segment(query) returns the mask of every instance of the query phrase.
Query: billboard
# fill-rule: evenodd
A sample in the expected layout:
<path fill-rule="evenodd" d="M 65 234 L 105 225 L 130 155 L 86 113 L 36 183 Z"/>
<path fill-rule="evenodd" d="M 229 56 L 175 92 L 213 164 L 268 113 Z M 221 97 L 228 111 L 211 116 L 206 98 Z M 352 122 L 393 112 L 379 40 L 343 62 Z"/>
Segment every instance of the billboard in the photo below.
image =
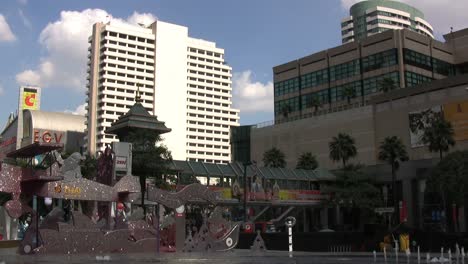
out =
<path fill-rule="evenodd" d="M 439 105 L 434 107 L 420 110 L 412 112 L 409 112 L 409 127 L 411 147 L 413 148 L 425 146 L 422 141 L 422 137 L 424 132 L 424 129 L 430 125 L 431 120 L 441 114 L 442 109 Z"/>
<path fill-rule="evenodd" d="M 468 140 L 468 100 L 459 102 L 444 104 L 443 109 L 444 107 L 444 118 L 451 123 L 454 130 L 454 139 L 457 141 Z"/>
<path fill-rule="evenodd" d="M 21 109 L 26 109 L 35 110 L 39 109 L 39 93 L 37 88 L 27 87 L 23 87 L 23 89 L 21 97 Z"/>
<path fill-rule="evenodd" d="M 20 114 L 24 109 L 34 110 L 38 110 L 41 109 L 41 88 L 34 86 L 21 86 L 20 88 L 19 101 L 18 108 Z"/>

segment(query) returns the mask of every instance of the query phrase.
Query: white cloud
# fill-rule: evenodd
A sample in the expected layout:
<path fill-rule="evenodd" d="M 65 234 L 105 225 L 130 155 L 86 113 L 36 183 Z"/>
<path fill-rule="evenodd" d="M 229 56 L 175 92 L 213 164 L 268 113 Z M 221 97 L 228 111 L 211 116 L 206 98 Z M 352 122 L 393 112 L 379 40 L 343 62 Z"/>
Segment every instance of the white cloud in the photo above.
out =
<path fill-rule="evenodd" d="M 0 85 L 0 95 L 1 97 L 4 93 L 4 89 L 3 86 Z"/>
<path fill-rule="evenodd" d="M 30 21 L 25 15 L 22 9 L 18 9 L 18 12 L 19 16 L 21 19 L 25 27 L 26 27 L 30 29 L 32 28 L 32 25 Z"/>
<path fill-rule="evenodd" d="M 151 24 L 158 19 L 157 18 L 157 17 L 150 13 L 140 13 L 134 12 L 132 15 L 127 18 L 127 22 L 135 25 L 140 24 L 147 26 Z"/>
<path fill-rule="evenodd" d="M 85 104 L 79 105 L 75 110 L 71 111 L 73 110 L 66 110 L 63 112 L 67 113 L 70 113 L 74 115 L 84 115 L 86 114 L 86 110 L 85 108 L 87 105 L 87 103 L 83 103 Z"/>
<path fill-rule="evenodd" d="M 354 4 L 361 1 L 362 0 L 341 0 L 341 4 L 343 8 L 347 10 Z"/>
<path fill-rule="evenodd" d="M 5 18 L 1 13 L 0 16 L 0 42 L 8 42 L 15 41 L 16 39 L 15 35 L 13 33 L 10 28 L 10 27 Z"/>
<path fill-rule="evenodd" d="M 233 94 L 234 96 L 233 101 L 235 106 L 241 110 L 241 113 L 250 112 L 262 111 L 266 112 L 272 110 L 273 100 L 273 84 L 271 81 L 265 84 L 258 82 L 254 82 L 252 79 L 252 72 L 249 70 L 239 73 L 234 73 L 233 78 Z"/>
<path fill-rule="evenodd" d="M 93 24 L 97 22 L 107 22 L 111 18 L 111 23 L 120 24 L 136 23 L 148 21 L 156 16 L 147 13 L 141 14 L 134 12 L 128 19 L 112 18 L 112 15 L 101 9 L 87 9 L 82 11 L 62 11 L 58 20 L 50 23 L 41 31 L 39 38 L 39 42 L 45 51 L 45 56 L 41 58 L 37 66 L 32 69 L 27 69 L 17 74 L 16 79 L 19 84 L 31 83 L 33 80 L 38 85 L 45 87 L 50 86 L 60 87 L 66 89 L 84 90 L 86 86 L 86 70 L 88 42 L 88 38 L 91 34 Z"/>
<path fill-rule="evenodd" d="M 16 75 L 16 78 L 17 82 L 23 85 L 34 85 L 41 86 L 41 76 L 37 73 L 31 70 L 26 70 Z"/>
<path fill-rule="evenodd" d="M 28 1 L 29 0 L 17 0 L 19 4 L 23 5 L 27 5 Z"/>
<path fill-rule="evenodd" d="M 425 14 L 425 18 L 433 27 L 436 35 L 442 35 L 450 32 L 450 26 L 455 30 L 459 30 L 468 27 L 468 21 L 466 18 L 466 12 L 468 9 L 468 1 L 464 0 L 401 0 L 404 2 L 420 10 Z M 361 1 L 357 0 L 341 0 L 342 7 L 348 10 L 351 5 Z"/>

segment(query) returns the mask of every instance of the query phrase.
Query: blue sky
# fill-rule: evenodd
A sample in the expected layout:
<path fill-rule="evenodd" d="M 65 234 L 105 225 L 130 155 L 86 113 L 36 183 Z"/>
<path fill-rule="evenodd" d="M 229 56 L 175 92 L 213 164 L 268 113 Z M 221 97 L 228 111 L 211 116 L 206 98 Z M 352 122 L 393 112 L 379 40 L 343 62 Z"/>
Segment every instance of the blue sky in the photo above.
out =
<path fill-rule="evenodd" d="M 357 0 L 238 0 L 234 1 L 202 0 L 193 1 L 189 0 L 134 0 L 130 1 L 118 0 L 107 1 L 101 0 L 82 0 L 78 1 L 66 0 L 2 0 L 0 7 L 0 127 L 1 130 L 10 112 L 15 112 L 17 108 L 18 88 L 21 83 L 39 84 L 43 89 L 41 109 L 48 111 L 76 111 L 85 102 L 86 39 L 91 29 L 90 24 L 109 13 L 113 18 L 130 21 L 134 19 L 149 19 L 156 17 L 160 20 L 189 27 L 189 36 L 216 42 L 218 46 L 225 49 L 226 60 L 233 69 L 234 74 L 233 83 L 234 105 L 241 109 L 241 124 L 251 124 L 273 120 L 272 67 L 318 51 L 340 45 L 340 19 L 348 15 L 348 7 Z M 406 0 L 411 4 L 419 8 L 426 14 L 426 18 L 434 27 L 438 37 L 449 31 L 450 26 L 459 29 L 468 26 L 468 22 L 464 17 L 468 10 L 468 0 Z"/>

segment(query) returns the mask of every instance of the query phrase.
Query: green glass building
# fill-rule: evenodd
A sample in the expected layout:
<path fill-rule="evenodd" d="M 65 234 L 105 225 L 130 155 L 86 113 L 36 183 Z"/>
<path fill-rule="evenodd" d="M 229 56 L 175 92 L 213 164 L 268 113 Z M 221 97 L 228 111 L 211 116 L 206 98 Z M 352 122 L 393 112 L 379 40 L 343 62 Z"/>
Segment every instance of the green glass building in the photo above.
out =
<path fill-rule="evenodd" d="M 356 40 L 360 40 L 372 35 L 391 29 L 407 29 L 424 35 L 433 38 L 433 28 L 424 18 L 424 14 L 419 10 L 411 6 L 401 2 L 386 0 L 370 0 L 357 3 L 350 8 L 350 16 L 341 20 L 342 38 L 342 43 L 348 43 Z"/>

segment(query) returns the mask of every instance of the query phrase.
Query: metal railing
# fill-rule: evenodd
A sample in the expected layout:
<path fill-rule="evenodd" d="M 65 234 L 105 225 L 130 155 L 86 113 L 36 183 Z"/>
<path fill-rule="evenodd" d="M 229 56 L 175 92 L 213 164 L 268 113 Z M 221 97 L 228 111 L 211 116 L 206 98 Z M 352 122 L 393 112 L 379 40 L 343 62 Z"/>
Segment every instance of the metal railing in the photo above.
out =
<path fill-rule="evenodd" d="M 358 102 L 349 104 L 341 105 L 324 109 L 319 110 L 312 112 L 302 114 L 298 116 L 294 116 L 282 118 L 275 120 L 277 121 L 273 120 L 263 122 L 253 125 L 254 128 L 261 128 L 273 126 L 279 124 L 295 121 L 324 115 L 348 110 L 363 107 L 368 105 L 368 104 L 367 100 L 363 102 Z"/>

